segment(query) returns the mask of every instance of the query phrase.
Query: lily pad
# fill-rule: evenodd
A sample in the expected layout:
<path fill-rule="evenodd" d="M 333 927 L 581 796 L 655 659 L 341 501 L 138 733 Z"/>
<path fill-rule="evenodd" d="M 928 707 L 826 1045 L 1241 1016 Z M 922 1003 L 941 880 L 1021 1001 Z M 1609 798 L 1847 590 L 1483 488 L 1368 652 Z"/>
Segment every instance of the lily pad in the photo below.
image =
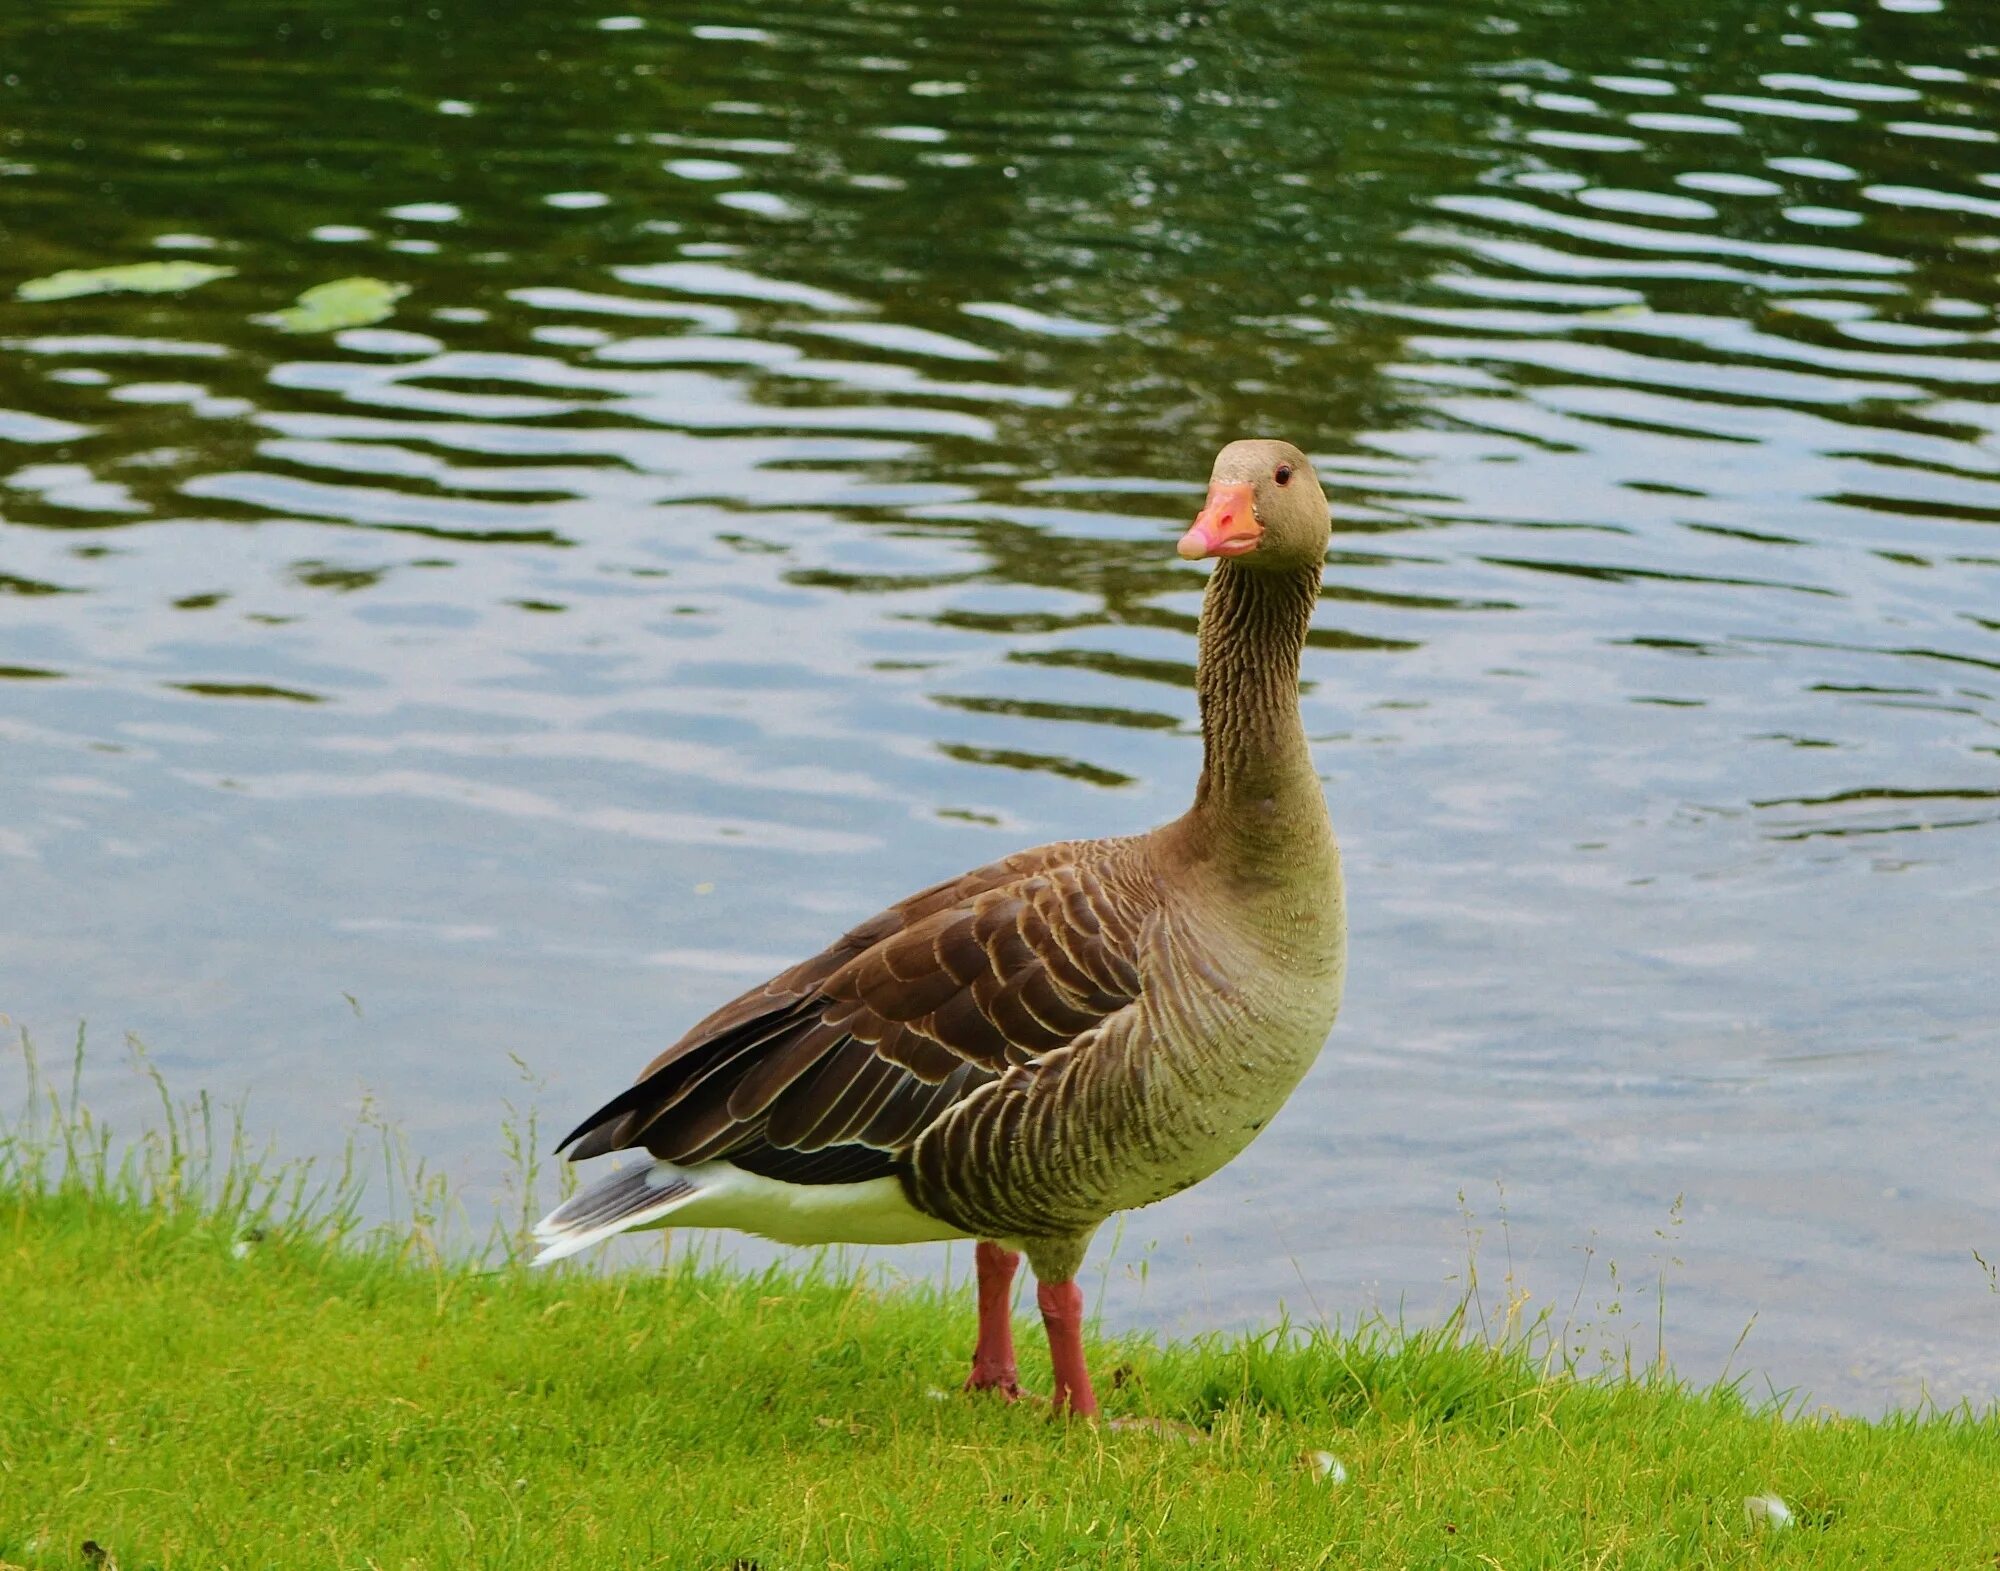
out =
<path fill-rule="evenodd" d="M 378 323 L 392 315 L 397 302 L 410 292 L 410 286 L 357 275 L 317 285 L 304 291 L 292 306 L 257 319 L 289 333 L 324 332 Z"/>
<path fill-rule="evenodd" d="M 152 261 L 90 269 L 67 270 L 21 283 L 16 290 L 16 298 L 29 302 L 46 302 L 107 293 L 169 293 L 185 291 L 219 278 L 233 275 L 235 268 L 192 261 Z"/>

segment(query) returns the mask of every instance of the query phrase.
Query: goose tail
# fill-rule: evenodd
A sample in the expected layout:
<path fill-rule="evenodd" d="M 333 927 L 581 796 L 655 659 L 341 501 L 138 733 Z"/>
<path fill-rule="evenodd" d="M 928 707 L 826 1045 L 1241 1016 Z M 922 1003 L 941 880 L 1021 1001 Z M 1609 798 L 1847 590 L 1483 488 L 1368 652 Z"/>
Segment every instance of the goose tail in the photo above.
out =
<path fill-rule="evenodd" d="M 541 1248 L 531 1264 L 539 1266 L 567 1258 L 617 1233 L 662 1224 L 667 1217 L 699 1196 L 704 1188 L 695 1175 L 662 1160 L 625 1167 L 567 1199 L 533 1226 L 532 1237 Z"/>

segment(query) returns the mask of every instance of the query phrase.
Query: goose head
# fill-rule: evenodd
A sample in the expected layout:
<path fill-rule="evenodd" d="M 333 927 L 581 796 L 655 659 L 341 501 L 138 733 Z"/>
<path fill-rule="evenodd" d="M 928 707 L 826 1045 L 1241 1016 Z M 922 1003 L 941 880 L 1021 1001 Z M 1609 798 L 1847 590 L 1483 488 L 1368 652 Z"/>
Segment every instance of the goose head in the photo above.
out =
<path fill-rule="evenodd" d="M 1309 458 L 1291 443 L 1268 438 L 1230 442 L 1215 459 L 1204 507 L 1177 545 L 1178 554 L 1189 561 L 1213 557 L 1239 560 L 1246 568 L 1269 571 L 1287 571 L 1322 563 L 1330 537 L 1329 505 Z"/>

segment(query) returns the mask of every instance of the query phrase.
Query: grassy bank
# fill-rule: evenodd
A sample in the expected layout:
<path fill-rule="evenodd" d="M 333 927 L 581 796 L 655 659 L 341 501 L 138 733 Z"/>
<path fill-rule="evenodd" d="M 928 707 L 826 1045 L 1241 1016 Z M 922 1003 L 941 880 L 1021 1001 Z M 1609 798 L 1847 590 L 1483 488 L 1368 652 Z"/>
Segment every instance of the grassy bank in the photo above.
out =
<path fill-rule="evenodd" d="M 29 1567 L 701 1567 L 1250 1566 L 1679 1567 L 1777 1564 L 1990 1568 L 2000 1563 L 2000 1417 L 1801 1421 L 1661 1380 L 1588 1381 L 1453 1335 L 1235 1339 L 1168 1347 L 1116 1341 L 1094 1350 L 1108 1412 L 1181 1420 L 1201 1437 L 1052 1424 L 1037 1411 L 957 1394 L 972 1327 L 965 1299 L 802 1275 L 729 1276 L 692 1264 L 608 1277 L 441 1260 L 411 1228 L 364 1235 L 347 1209 L 277 1183 L 190 1178 L 185 1152 L 164 1141 L 121 1174 L 70 1128 L 70 1150 L 0 1153 L 0 1562 Z M 1753 1524 L 1744 1500 L 1771 1493 L 1790 1508 L 1790 1525 Z M 1023 1321 L 1024 1379 L 1047 1386 L 1038 1333 Z"/>

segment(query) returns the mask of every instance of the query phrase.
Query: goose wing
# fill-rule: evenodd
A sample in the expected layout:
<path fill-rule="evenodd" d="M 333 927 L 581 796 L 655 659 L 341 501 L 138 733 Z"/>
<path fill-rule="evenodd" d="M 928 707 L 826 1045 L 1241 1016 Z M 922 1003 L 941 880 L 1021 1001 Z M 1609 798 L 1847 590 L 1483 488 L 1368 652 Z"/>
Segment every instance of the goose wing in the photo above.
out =
<path fill-rule="evenodd" d="M 1117 876 L 1131 841 L 1063 842 L 1027 851 L 920 892 L 851 930 L 829 948 L 725 1005 L 652 1061 L 634 1085 L 586 1118 L 563 1142 L 575 1160 L 636 1146 L 680 1166 L 721 1158 L 765 1176 L 798 1183 L 851 1182 L 889 1174 L 920 1133 L 970 1091 L 1091 1031 L 1139 996 L 1136 950 L 1144 915 L 1131 878 Z"/>

